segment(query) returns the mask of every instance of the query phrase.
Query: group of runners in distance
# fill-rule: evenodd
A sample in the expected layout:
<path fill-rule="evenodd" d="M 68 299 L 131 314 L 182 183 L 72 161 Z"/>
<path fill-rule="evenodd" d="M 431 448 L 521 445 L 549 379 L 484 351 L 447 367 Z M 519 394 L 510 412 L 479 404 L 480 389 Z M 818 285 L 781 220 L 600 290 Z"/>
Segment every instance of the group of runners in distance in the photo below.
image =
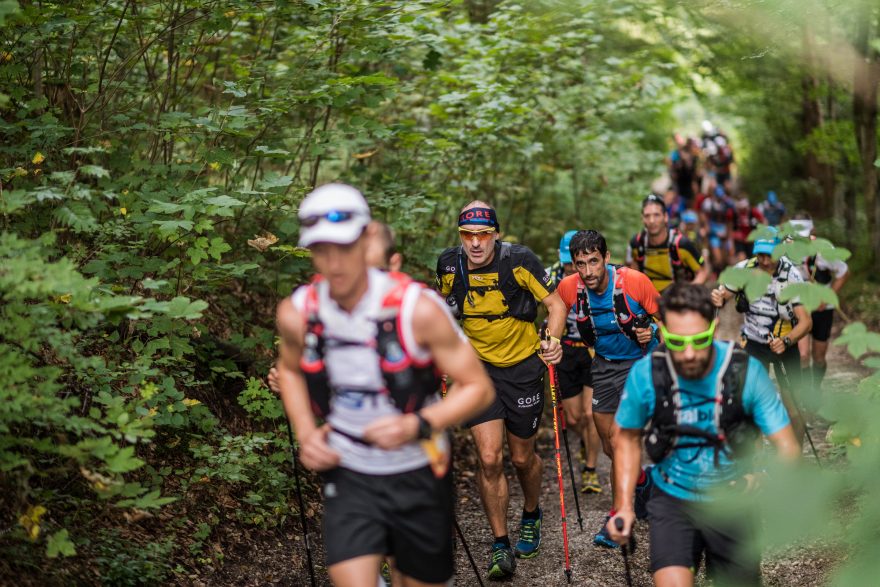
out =
<path fill-rule="evenodd" d="M 296 432 L 301 463 L 322 476 L 324 506 L 323 532 L 329 576 L 335 585 L 375 587 L 387 560 L 396 586 L 452 584 L 454 503 L 447 429 L 460 424 L 468 425 L 476 447 L 478 486 L 492 541 L 486 573 L 491 580 L 513 577 L 518 561 L 539 555 L 542 535 L 542 462 L 535 445 L 545 406 L 545 374 L 555 369 L 567 426 L 581 438 L 582 493 L 612 492 L 613 508 L 593 536 L 596 546 L 614 548 L 629 542 L 635 519 L 649 523 L 651 568 L 656 586 L 691 585 L 704 554 L 708 573 L 738 585 L 760 584 L 759 560 L 744 547 L 758 523 L 745 513 L 732 522 L 711 521 L 698 513 L 713 499 L 711 489 L 724 484 L 751 489 L 756 482 L 747 457 L 762 435 L 775 445 L 777 458 L 790 461 L 800 458 L 806 407 L 800 404 L 802 390 L 820 387 L 834 309 L 823 307 L 809 314 L 796 298 L 781 303 L 779 293 L 787 284 L 812 280 L 839 290 L 848 276 L 845 263 L 771 257 L 780 237 L 740 242 L 739 202 L 731 203 L 733 155 L 725 136 L 706 124 L 702 141 L 682 140 L 670 160 L 670 194 L 649 194 L 641 204 L 642 226 L 629 243 L 626 266 L 614 265 L 604 236 L 595 230 L 570 230 L 561 237 L 558 262 L 546 269 L 529 247 L 501 240 L 501 224 L 491 204 L 477 200 L 462 207 L 458 220 L 459 243 L 439 254 L 435 292 L 398 271 L 401 259 L 388 228 L 372 220 L 365 198 L 354 187 L 331 183 L 313 190 L 299 206 L 300 246 L 309 247 L 318 277 L 278 304 L 279 358 L 269 377 Z M 730 284 L 707 287 L 726 263 L 740 257 L 739 265 L 764 270 L 773 277 L 764 296 L 751 301 Z M 741 342 L 715 341 L 719 308 L 732 298 L 744 316 Z M 503 463 L 505 441 L 524 498 L 514 534 L 509 523 L 510 493 Z M 612 480 L 599 479 L 596 470 L 600 449 L 612 462 Z M 808 216 L 793 220 L 803 237 L 813 233 Z M 540 329 L 535 326 L 541 313 L 547 317 Z"/>

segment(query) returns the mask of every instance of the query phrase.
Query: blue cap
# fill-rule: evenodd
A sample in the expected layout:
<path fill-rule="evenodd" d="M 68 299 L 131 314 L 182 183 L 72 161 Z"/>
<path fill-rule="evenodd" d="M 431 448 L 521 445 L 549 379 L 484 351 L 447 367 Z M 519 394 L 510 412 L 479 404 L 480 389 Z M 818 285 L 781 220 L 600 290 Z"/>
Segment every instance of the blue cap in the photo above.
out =
<path fill-rule="evenodd" d="M 564 264 L 572 263 L 572 259 L 570 251 L 570 244 L 573 237 L 577 232 L 576 230 L 571 230 L 566 232 L 560 240 L 559 249 L 559 261 Z"/>
<path fill-rule="evenodd" d="M 771 204 L 776 204 L 778 200 L 777 194 L 773 191 L 772 190 L 767 192 L 767 201 Z"/>
<path fill-rule="evenodd" d="M 698 217 L 697 213 L 693 210 L 689 209 L 682 212 L 681 216 L 681 220 L 686 223 L 698 223 Z"/>
<path fill-rule="evenodd" d="M 723 187 L 719 185 L 720 186 L 716 186 L 715 193 L 715 195 L 719 196 L 723 196 L 725 195 L 725 191 Z"/>
<path fill-rule="evenodd" d="M 756 240 L 753 249 L 753 254 L 763 254 L 772 255 L 775 248 L 780 242 L 780 241 L 777 235 L 778 231 L 773 227 L 769 227 L 775 237 Z"/>

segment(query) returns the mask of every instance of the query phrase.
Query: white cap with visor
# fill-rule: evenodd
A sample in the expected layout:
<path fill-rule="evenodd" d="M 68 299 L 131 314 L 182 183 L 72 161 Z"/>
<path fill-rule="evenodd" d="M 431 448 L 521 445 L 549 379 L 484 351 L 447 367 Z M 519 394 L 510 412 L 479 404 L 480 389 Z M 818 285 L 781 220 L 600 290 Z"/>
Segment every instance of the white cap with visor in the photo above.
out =
<path fill-rule="evenodd" d="M 308 247 L 316 243 L 350 244 L 357 240 L 371 220 L 370 209 L 362 194 L 356 189 L 348 185 L 335 183 L 320 186 L 307 195 L 300 205 L 298 215 L 301 225 L 299 246 Z"/>

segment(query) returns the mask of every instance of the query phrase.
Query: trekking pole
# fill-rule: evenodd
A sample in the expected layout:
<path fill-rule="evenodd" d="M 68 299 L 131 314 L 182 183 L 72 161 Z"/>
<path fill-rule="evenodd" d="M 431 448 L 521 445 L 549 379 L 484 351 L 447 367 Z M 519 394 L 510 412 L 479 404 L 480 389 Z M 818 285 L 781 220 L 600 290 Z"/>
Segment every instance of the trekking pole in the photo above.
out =
<path fill-rule="evenodd" d="M 470 564 L 480 586 L 481 587 L 485 587 L 479 571 L 467 543 L 462 530 L 455 516 L 453 516 L 454 526 L 463 547 L 469 560 Z"/>
<path fill-rule="evenodd" d="M 480 587 L 484 587 L 483 581 L 462 530 L 458 522 L 454 510 L 453 512 L 453 519 L 454 527 L 464 549 L 473 571 L 476 577 Z M 441 397 L 445 399 L 448 392 L 447 378 L 444 375 L 441 381 Z M 451 432 L 449 433 L 450 451 L 450 459 L 454 451 L 454 439 Z M 454 460 L 451 466 L 452 483 L 455 487 L 454 478 Z"/>
<path fill-rule="evenodd" d="M 570 475 L 573 493 L 575 501 L 579 526 L 581 531 L 583 531 L 583 520 L 579 503 L 578 490 L 575 480 L 575 478 L 569 442 L 567 436 L 567 429 L 564 409 L 560 405 L 560 418 L 562 431 Z"/>
<path fill-rule="evenodd" d="M 823 468 L 822 462 L 813 441 L 808 428 L 806 420 L 795 397 L 794 392 L 787 374 L 787 371 L 782 361 L 779 361 L 775 363 L 780 369 L 782 375 L 785 382 L 785 386 L 791 396 L 791 403 L 797 413 L 797 417 L 804 423 L 804 432 L 807 438 L 813 454 L 820 468 Z"/>
<path fill-rule="evenodd" d="M 307 523 L 302 493 L 298 462 L 296 456 L 295 451 L 294 438 L 290 421 L 285 417 L 287 427 L 293 465 L 300 518 L 306 549 L 310 580 L 311 587 L 317 586 Z"/>
<path fill-rule="evenodd" d="M 626 583 L 628 587 L 632 587 L 633 585 L 629 560 L 629 552 L 635 551 L 632 545 L 632 537 L 630 537 L 630 541 L 621 546 L 621 551 L 624 562 L 625 574 Z M 618 531 L 622 531 L 624 527 L 624 522 L 622 518 L 616 516 L 615 521 L 615 525 Z"/>
<path fill-rule="evenodd" d="M 551 399 L 553 411 L 553 417 L 555 441 L 555 459 L 559 492 L 561 514 L 565 564 L 564 572 L 568 583 L 571 583 L 572 574 L 570 560 L 564 497 L 564 488 L 561 457 L 558 420 L 557 407 L 557 383 L 555 365 L 548 365 L 550 383 Z"/>

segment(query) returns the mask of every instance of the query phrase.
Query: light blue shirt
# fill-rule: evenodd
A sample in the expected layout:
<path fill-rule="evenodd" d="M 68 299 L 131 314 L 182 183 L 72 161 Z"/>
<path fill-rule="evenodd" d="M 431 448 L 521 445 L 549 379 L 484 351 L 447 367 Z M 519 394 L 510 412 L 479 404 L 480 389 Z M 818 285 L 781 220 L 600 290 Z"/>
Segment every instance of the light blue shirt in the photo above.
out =
<path fill-rule="evenodd" d="M 710 447 L 675 448 L 652 470 L 652 479 L 665 493 L 681 499 L 700 501 L 707 499 L 706 490 L 719 483 L 731 480 L 739 475 L 738 469 L 726 453 L 721 453 L 717 468 L 714 461 L 715 451 Z M 742 400 L 745 413 L 751 417 L 762 433 L 769 436 L 779 431 L 791 422 L 777 390 L 766 370 L 757 359 L 750 356 Z M 678 378 L 681 404 L 679 421 L 713 433 L 717 432 L 714 422 L 715 411 L 716 383 L 730 342 L 714 341 L 714 361 L 711 373 L 699 380 Z M 643 429 L 653 416 L 656 398 L 653 382 L 651 355 L 635 362 L 629 373 L 615 420 L 622 429 Z M 689 443 L 697 439 L 685 436 L 678 441 Z"/>

